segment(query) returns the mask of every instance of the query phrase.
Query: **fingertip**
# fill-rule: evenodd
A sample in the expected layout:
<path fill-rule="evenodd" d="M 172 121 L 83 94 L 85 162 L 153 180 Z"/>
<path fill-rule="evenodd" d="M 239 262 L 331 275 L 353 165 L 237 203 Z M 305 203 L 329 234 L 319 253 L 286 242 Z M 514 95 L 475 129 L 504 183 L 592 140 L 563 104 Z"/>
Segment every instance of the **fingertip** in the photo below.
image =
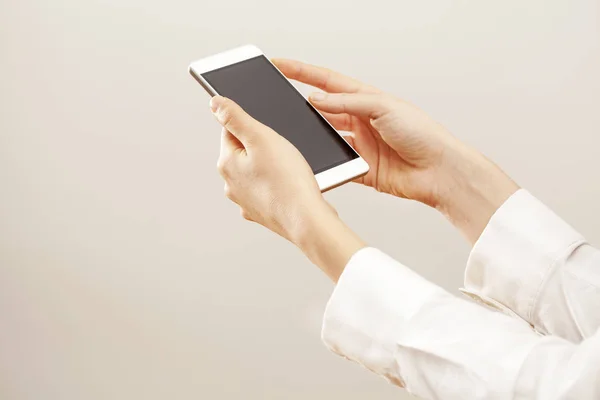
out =
<path fill-rule="evenodd" d="M 290 64 L 291 62 L 292 61 L 284 58 L 271 58 L 270 61 L 279 68 L 280 67 L 285 67 L 285 66 Z"/>
<path fill-rule="evenodd" d="M 309 97 L 310 101 L 315 102 L 322 102 L 326 100 L 327 96 L 325 93 L 321 92 L 315 92 L 309 95 Z"/>
<path fill-rule="evenodd" d="M 221 106 L 222 106 L 225 101 L 225 97 L 218 95 L 211 98 L 209 104 L 210 108 L 213 113 L 216 113 Z"/>
<path fill-rule="evenodd" d="M 297 79 L 300 75 L 303 68 L 303 63 L 299 61 L 290 59 L 282 58 L 272 58 L 271 61 L 275 67 L 289 79 Z"/>

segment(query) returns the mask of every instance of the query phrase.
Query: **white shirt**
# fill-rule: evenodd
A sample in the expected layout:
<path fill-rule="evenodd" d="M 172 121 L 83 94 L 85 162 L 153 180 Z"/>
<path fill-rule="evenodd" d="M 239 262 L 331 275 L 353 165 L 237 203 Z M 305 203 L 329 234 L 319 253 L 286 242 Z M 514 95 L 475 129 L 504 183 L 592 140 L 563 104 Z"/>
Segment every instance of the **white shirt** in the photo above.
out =
<path fill-rule="evenodd" d="M 501 400 L 516 399 L 565 400 L 600 399 L 600 252 L 586 243 L 583 237 L 525 190 L 519 190 L 495 213 L 473 249 L 466 268 L 464 292 L 482 305 L 456 298 L 375 248 L 365 248 L 356 253 L 348 263 L 332 295 L 325 312 L 322 335 L 327 346 L 336 353 L 361 364 L 414 394 L 426 399 L 476 399 Z"/>

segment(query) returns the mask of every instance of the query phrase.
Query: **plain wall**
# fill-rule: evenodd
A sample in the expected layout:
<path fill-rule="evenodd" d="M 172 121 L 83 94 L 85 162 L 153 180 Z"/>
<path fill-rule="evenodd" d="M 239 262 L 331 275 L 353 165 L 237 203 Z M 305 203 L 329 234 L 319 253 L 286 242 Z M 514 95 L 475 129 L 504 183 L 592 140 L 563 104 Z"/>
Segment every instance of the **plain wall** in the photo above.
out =
<path fill-rule="evenodd" d="M 592 241 L 600 244 L 600 162 L 598 158 L 600 118 L 599 0 L 546 0 L 322 1 L 60 0 L 0 0 L 0 396 L 3 400 L 138 399 L 408 399 L 408 395 L 365 370 L 328 352 L 320 341 L 320 319 L 333 285 L 298 250 L 262 227 L 243 221 L 237 208 L 223 197 L 223 183 L 216 171 L 220 129 L 208 110 L 208 95 L 186 72 L 189 61 L 246 43 L 255 43 L 270 56 L 295 58 L 336 69 L 394 93 L 421 106 L 458 136 L 490 156 L 518 181 L 554 209 Z M 457 295 L 469 249 L 467 242 L 435 211 L 351 183 L 325 195 L 361 237 Z"/>

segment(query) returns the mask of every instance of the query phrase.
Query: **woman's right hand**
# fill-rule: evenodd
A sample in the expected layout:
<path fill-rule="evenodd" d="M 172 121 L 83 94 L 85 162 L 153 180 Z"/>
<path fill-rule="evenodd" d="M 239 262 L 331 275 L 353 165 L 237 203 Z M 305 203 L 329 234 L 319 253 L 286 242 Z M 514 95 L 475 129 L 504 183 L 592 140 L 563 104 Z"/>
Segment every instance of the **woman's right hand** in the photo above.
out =
<path fill-rule="evenodd" d="M 274 64 L 290 79 L 296 80 L 323 90 L 310 96 L 310 101 L 328 120 L 338 130 L 351 132 L 352 136 L 346 138 L 370 166 L 370 172 L 358 181 L 379 191 L 421 202 L 440 210 L 473 241 L 477 239 L 494 211 L 519 187 L 497 167 L 478 152 L 461 143 L 442 126 L 417 107 L 358 81 L 327 69 L 290 60 L 274 59 Z"/>

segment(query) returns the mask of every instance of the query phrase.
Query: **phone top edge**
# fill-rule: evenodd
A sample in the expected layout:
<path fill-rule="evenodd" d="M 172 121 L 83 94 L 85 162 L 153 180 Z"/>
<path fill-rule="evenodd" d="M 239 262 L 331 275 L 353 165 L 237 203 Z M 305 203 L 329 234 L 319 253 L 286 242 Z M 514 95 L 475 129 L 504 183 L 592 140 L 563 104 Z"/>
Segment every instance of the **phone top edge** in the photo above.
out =
<path fill-rule="evenodd" d="M 219 95 L 216 91 L 200 74 L 196 74 L 196 73 L 191 67 L 189 70 L 190 74 L 202 87 L 211 97 Z"/>
<path fill-rule="evenodd" d="M 255 57 L 265 55 L 258 47 L 252 44 L 248 44 L 243 46 L 238 47 L 215 54 L 202 58 L 193 62 L 189 65 L 189 69 L 194 71 L 196 74 L 200 74 L 243 61 Z"/>

